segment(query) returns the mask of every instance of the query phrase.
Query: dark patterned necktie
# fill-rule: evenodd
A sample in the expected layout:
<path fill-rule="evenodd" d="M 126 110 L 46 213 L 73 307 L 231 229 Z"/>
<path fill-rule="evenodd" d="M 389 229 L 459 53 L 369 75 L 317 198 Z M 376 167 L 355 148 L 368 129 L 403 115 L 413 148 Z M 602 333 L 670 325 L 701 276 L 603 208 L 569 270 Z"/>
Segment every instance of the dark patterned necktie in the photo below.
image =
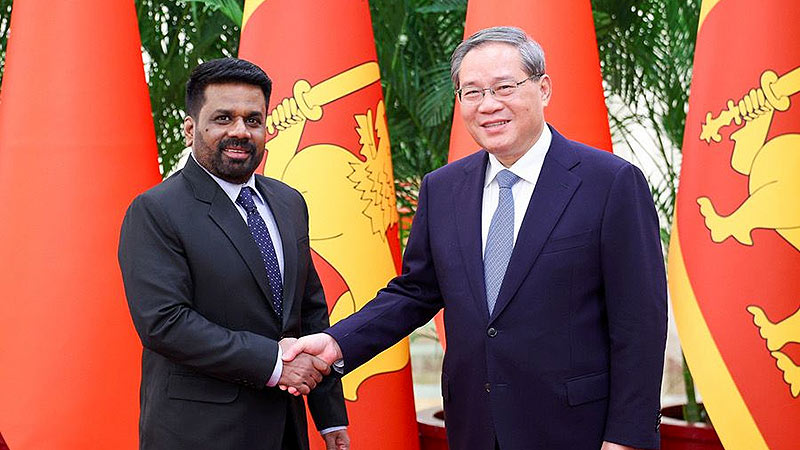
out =
<path fill-rule="evenodd" d="M 282 316 L 282 297 L 283 289 L 281 275 L 275 250 L 273 246 L 271 238 L 265 222 L 259 213 L 253 199 L 253 193 L 252 188 L 245 186 L 241 190 L 236 202 L 246 210 L 247 216 L 247 224 L 254 239 L 260 250 L 267 274 L 268 280 L 273 296 L 273 306 L 279 317 Z"/>

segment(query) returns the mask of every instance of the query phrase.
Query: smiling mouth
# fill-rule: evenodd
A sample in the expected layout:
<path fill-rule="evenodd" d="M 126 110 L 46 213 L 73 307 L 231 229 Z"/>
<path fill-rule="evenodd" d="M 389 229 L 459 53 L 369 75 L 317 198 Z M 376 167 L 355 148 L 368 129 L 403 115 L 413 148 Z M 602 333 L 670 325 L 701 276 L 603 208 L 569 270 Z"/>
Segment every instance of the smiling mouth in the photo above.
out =
<path fill-rule="evenodd" d="M 252 152 L 248 149 L 239 147 L 231 148 L 232 147 L 227 147 L 223 149 L 222 153 L 230 162 L 243 163 L 251 159 Z"/>
<path fill-rule="evenodd" d="M 255 153 L 256 149 L 252 143 L 245 139 L 232 139 L 226 139 L 220 142 L 218 146 L 219 151 L 229 158 L 236 160 L 247 160 L 251 154 Z"/>
<path fill-rule="evenodd" d="M 503 121 L 493 122 L 482 125 L 482 127 L 487 128 L 493 128 L 501 126 L 506 124 L 510 122 L 511 121 L 505 120 Z"/>

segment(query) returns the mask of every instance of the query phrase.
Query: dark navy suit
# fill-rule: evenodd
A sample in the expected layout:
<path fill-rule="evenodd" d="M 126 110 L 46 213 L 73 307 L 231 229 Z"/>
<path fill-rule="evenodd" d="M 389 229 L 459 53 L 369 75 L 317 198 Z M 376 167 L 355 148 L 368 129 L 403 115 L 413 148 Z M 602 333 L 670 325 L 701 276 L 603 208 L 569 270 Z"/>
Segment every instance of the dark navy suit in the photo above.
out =
<path fill-rule="evenodd" d="M 553 138 L 520 229 L 493 314 L 489 316 L 486 302 L 481 245 L 481 204 L 488 154 L 482 151 L 440 168 L 424 178 L 419 195 L 419 204 L 403 260 L 403 271 L 363 309 L 328 330 L 342 348 L 346 370 L 351 370 L 426 322 L 443 306 L 448 345 L 443 364 L 442 385 L 448 437 L 451 450 L 491 450 L 497 441 L 501 450 L 598 450 L 604 440 L 636 447 L 657 448 L 660 387 L 666 334 L 666 284 L 657 216 L 646 180 L 637 168 L 614 155 L 568 140 L 553 130 Z"/>

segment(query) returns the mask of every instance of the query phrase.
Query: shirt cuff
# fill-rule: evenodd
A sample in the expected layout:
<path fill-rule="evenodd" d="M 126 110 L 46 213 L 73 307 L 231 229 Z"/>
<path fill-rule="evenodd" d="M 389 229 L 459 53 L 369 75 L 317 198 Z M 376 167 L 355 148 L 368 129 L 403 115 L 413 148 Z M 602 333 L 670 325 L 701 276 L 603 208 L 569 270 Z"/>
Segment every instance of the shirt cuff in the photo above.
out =
<path fill-rule="evenodd" d="M 278 352 L 276 362 L 274 368 L 270 377 L 267 383 L 267 387 L 273 387 L 277 385 L 281 377 L 283 365 L 282 364 L 282 351 L 280 345 L 278 345 Z"/>
<path fill-rule="evenodd" d="M 323 435 L 336 431 L 344 430 L 348 427 L 344 426 L 335 426 L 333 427 L 329 427 L 319 431 L 321 435 Z"/>

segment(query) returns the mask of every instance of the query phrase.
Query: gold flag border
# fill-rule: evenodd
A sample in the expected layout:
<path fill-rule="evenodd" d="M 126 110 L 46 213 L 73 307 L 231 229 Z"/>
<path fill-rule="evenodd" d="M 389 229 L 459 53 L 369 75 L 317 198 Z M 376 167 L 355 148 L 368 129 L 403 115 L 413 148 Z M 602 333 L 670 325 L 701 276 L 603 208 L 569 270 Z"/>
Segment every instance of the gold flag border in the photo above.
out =
<path fill-rule="evenodd" d="M 249 19 L 255 11 L 261 4 L 265 2 L 265 0 L 245 0 L 241 30 L 245 30 L 244 29 Z"/>
<path fill-rule="evenodd" d="M 768 450 L 768 447 L 737 387 L 722 357 L 699 307 L 683 260 L 678 230 L 677 214 L 676 212 L 672 233 L 668 262 L 669 286 L 675 319 L 683 350 L 695 381 L 701 393 L 717 434 L 726 449 Z"/>

